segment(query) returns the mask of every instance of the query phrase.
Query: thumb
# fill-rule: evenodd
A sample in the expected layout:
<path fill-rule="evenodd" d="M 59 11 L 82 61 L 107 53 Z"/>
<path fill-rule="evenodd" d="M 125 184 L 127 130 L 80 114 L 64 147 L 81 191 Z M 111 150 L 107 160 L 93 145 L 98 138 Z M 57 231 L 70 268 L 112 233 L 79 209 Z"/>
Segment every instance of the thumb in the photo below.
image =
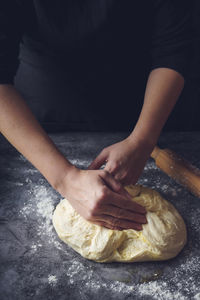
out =
<path fill-rule="evenodd" d="M 132 200 L 132 198 L 131 196 L 126 190 L 120 182 L 113 177 L 110 173 L 106 171 L 101 175 L 100 175 L 103 180 L 106 184 L 112 191 L 121 195 L 130 200 Z"/>
<path fill-rule="evenodd" d="M 100 168 L 106 161 L 107 157 L 107 154 L 102 151 L 93 161 L 88 167 L 89 171 L 90 170 L 94 169 L 93 170 L 97 169 L 96 170 Z"/>

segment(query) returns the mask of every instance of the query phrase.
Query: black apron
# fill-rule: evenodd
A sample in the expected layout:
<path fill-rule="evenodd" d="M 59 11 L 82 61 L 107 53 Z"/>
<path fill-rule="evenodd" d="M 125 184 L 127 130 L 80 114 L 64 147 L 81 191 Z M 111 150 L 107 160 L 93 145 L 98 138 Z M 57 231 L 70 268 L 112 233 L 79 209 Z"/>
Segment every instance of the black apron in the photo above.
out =
<path fill-rule="evenodd" d="M 92 35 L 87 40 L 86 46 L 77 47 L 62 55 L 52 58 L 32 50 L 28 49 L 24 43 L 21 44 L 19 57 L 20 63 L 15 79 L 15 86 L 21 93 L 34 114 L 45 129 L 50 132 L 54 131 L 77 130 L 98 131 L 117 130 L 128 131 L 132 130 L 138 118 L 142 106 L 148 71 L 148 56 L 145 51 L 142 57 L 141 52 L 146 49 L 137 39 L 130 36 L 131 26 L 136 26 L 132 20 L 132 15 L 126 6 L 123 12 L 120 6 L 118 9 L 113 9 L 113 14 L 110 14 L 107 21 L 102 28 Z M 138 62 L 137 55 L 141 57 Z M 142 32 L 137 34 L 139 37 Z"/>

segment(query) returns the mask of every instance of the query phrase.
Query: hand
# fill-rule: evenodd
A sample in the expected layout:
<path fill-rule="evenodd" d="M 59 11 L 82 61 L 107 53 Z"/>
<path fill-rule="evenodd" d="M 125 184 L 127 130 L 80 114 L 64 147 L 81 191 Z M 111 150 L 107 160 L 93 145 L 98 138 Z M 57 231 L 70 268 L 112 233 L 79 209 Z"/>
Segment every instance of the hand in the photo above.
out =
<path fill-rule="evenodd" d="M 122 141 L 105 148 L 101 152 L 92 163 L 88 167 L 89 170 L 99 169 L 102 165 L 106 163 L 104 170 L 107 171 L 117 180 L 123 185 L 134 184 L 137 182 L 143 170 L 147 160 L 148 159 L 153 148 L 153 145 L 148 145 L 147 143 L 139 141 L 133 137 L 129 137 Z"/>
<path fill-rule="evenodd" d="M 74 167 L 65 177 L 59 191 L 63 196 L 67 198 L 76 211 L 87 220 L 96 224 L 106 227 L 106 228 L 119 230 L 128 229 L 142 230 L 142 224 L 148 223 L 145 216 L 146 211 L 144 207 L 132 201 L 131 197 L 121 184 L 114 179 L 113 176 L 106 171 L 102 170 L 81 170 Z"/>

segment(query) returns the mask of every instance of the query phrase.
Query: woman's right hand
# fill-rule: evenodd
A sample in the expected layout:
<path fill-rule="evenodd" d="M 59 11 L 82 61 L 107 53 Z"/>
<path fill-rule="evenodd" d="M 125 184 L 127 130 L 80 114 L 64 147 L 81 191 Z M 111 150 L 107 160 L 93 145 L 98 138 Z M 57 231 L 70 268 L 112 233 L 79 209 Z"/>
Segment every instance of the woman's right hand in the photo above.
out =
<path fill-rule="evenodd" d="M 73 166 L 67 173 L 58 189 L 62 196 L 67 198 L 76 211 L 87 220 L 94 223 L 105 227 L 111 229 L 119 230 L 128 229 L 142 230 L 142 224 L 148 223 L 145 216 L 146 212 L 144 207 L 132 201 L 129 194 L 119 182 L 115 180 L 111 174 L 104 170 L 81 170 Z"/>

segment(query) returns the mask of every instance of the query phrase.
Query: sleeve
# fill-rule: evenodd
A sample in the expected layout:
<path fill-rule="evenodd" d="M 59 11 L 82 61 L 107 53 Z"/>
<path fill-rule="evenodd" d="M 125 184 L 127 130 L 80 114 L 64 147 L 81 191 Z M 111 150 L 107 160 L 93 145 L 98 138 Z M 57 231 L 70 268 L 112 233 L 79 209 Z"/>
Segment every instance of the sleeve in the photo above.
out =
<path fill-rule="evenodd" d="M 154 4 L 154 16 L 153 25 L 150 54 L 151 58 L 151 70 L 160 67 L 164 67 L 172 69 L 180 73 L 184 78 L 187 77 L 191 59 L 193 48 L 192 4 L 191 4 L 190 0 L 153 0 Z"/>
<path fill-rule="evenodd" d="M 11 0 L 1 0 L 0 3 L 0 84 L 13 84 L 15 75 L 18 65 L 18 60 L 19 46 L 22 35 L 22 16 L 20 6 L 17 1 Z"/>

